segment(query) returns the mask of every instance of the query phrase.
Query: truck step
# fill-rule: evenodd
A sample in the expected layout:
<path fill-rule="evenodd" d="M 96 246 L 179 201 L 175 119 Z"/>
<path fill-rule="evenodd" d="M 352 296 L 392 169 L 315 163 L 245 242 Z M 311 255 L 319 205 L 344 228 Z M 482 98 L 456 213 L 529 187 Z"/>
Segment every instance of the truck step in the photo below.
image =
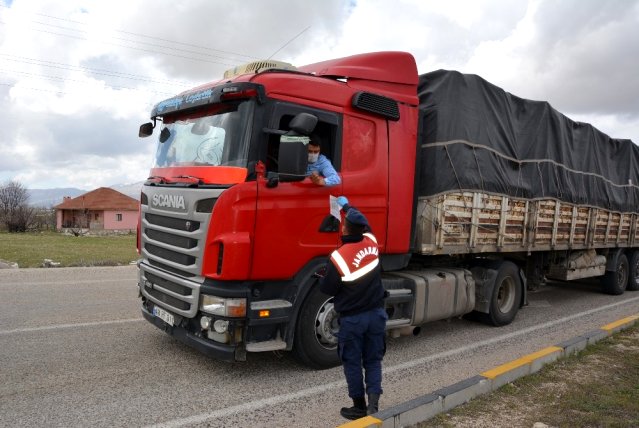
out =
<path fill-rule="evenodd" d="M 286 347 L 286 342 L 280 339 L 276 339 L 274 340 L 266 341 L 262 342 L 248 343 L 246 345 L 246 352 L 264 352 L 269 351 L 284 350 Z"/>
<path fill-rule="evenodd" d="M 289 301 L 281 299 L 275 299 L 273 300 L 255 301 L 250 303 L 251 310 L 257 311 L 258 310 L 279 309 L 284 308 L 288 308 L 292 307 L 292 303 Z"/>
<path fill-rule="evenodd" d="M 410 289 L 388 289 L 386 290 L 390 296 L 406 295 L 410 295 L 412 294 L 412 290 Z"/>
<path fill-rule="evenodd" d="M 411 320 L 407 318 L 403 318 L 399 319 L 387 320 L 386 325 L 387 329 L 399 327 L 409 325 L 411 324 Z"/>

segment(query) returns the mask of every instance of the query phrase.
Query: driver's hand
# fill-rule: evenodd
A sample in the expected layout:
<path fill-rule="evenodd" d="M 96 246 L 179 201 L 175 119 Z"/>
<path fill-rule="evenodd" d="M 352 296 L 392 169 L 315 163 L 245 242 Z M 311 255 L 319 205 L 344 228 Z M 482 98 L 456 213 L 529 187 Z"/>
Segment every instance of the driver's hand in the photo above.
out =
<path fill-rule="evenodd" d="M 318 171 L 314 171 L 310 176 L 311 181 L 315 184 L 318 185 L 323 186 L 325 185 L 325 181 L 324 177 L 320 176 L 317 172 Z"/>

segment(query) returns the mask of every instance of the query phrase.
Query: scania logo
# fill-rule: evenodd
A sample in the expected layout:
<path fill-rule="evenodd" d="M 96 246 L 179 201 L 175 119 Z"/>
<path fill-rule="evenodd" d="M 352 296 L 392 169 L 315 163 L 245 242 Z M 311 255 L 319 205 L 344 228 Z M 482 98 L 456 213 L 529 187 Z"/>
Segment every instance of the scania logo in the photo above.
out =
<path fill-rule="evenodd" d="M 152 201 L 153 206 L 159 207 L 181 209 L 186 209 L 185 205 L 184 196 L 180 195 L 153 194 Z"/>

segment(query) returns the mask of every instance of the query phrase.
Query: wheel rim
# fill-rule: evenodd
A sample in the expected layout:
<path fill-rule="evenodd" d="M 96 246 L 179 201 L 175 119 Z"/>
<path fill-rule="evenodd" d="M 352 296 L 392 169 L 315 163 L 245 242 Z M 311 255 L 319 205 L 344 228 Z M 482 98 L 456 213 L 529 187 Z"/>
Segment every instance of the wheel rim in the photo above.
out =
<path fill-rule="evenodd" d="M 334 308 L 333 297 L 324 302 L 319 308 L 315 318 L 315 335 L 320 345 L 325 348 L 331 350 L 336 348 L 338 339 L 337 338 L 337 333 L 339 329 L 338 319 L 338 315 Z"/>
<path fill-rule="evenodd" d="M 624 288 L 624 286 L 627 280 L 627 271 L 626 264 L 622 262 L 622 263 L 619 264 L 617 271 L 617 285 L 620 287 Z M 635 274 L 636 276 L 636 271 Z"/>
<path fill-rule="evenodd" d="M 639 284 L 639 259 L 635 262 L 633 271 L 634 270 L 633 274 L 634 282 L 635 284 Z"/>
<path fill-rule="evenodd" d="M 514 279 L 510 277 L 508 277 L 503 280 L 499 286 L 497 297 L 497 304 L 500 312 L 504 313 L 508 313 L 513 307 L 515 303 L 516 285 Z"/>

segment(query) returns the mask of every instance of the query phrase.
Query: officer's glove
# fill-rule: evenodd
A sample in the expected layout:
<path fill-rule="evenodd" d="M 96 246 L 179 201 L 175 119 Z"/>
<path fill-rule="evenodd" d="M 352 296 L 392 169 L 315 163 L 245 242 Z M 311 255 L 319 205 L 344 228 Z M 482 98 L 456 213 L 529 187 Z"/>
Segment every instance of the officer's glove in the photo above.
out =
<path fill-rule="evenodd" d="M 345 208 L 343 207 L 348 204 L 348 199 L 344 196 L 339 196 L 336 201 L 337 203 L 340 207 L 341 209 Z"/>

